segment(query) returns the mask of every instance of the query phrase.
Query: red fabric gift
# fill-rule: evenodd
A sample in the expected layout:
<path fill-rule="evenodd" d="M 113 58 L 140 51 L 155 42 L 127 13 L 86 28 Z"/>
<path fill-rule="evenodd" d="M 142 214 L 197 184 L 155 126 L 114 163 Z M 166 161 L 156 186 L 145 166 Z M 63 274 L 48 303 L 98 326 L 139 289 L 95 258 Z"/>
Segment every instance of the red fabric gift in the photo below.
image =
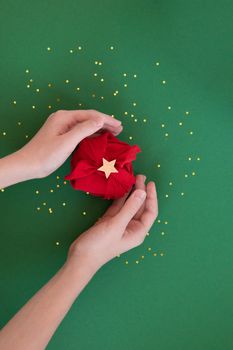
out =
<path fill-rule="evenodd" d="M 136 159 L 136 154 L 142 150 L 136 145 L 131 146 L 128 144 L 121 141 L 109 132 L 103 132 L 101 134 L 86 138 L 82 141 L 74 152 L 71 159 L 71 173 L 64 178 L 70 181 L 74 189 L 88 192 L 95 196 L 100 196 L 106 199 L 114 199 L 122 197 L 127 192 L 128 192 L 135 183 L 135 177 L 133 173 L 132 161 Z M 117 172 L 111 172 L 108 178 L 104 171 L 98 170 L 104 165 L 104 159 L 108 162 L 115 160 L 114 166 Z"/>

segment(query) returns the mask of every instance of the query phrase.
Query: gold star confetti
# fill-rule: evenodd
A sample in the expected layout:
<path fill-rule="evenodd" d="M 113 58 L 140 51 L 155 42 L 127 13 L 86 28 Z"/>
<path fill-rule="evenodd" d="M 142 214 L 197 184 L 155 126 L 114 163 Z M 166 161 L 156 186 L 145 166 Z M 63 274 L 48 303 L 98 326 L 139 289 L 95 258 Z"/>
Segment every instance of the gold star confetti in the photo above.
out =
<path fill-rule="evenodd" d="M 109 177 L 111 173 L 118 173 L 118 171 L 115 167 L 116 159 L 111 161 L 107 161 L 104 157 L 103 160 L 103 165 L 99 168 L 97 170 L 104 172 L 107 179 Z"/>

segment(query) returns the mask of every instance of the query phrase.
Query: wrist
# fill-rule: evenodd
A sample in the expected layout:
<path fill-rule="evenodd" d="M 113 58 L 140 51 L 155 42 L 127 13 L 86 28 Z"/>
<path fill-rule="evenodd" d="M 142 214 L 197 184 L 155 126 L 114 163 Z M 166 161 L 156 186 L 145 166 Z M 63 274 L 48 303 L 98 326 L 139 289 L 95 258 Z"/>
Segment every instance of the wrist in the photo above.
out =
<path fill-rule="evenodd" d="M 72 256 L 69 256 L 63 267 L 72 274 L 80 274 L 81 271 L 85 277 L 86 275 L 87 279 L 91 279 L 94 275 L 99 269 L 100 267 L 97 266 L 92 260 L 88 258 L 84 258 L 71 255 Z"/>
<path fill-rule="evenodd" d="M 0 165 L 1 169 L 0 176 L 0 188 L 8 187 L 8 186 L 21 182 L 34 178 L 34 174 L 33 169 L 31 162 L 27 159 L 21 149 L 5 157 L 0 159 Z"/>

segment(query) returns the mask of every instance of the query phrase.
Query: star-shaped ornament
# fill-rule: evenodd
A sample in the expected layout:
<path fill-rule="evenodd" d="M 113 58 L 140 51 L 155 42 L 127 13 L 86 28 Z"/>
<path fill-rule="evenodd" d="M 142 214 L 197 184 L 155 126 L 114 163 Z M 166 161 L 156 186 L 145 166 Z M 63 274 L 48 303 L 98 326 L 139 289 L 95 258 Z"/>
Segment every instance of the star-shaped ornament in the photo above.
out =
<path fill-rule="evenodd" d="M 103 165 L 99 168 L 97 170 L 102 171 L 106 174 L 105 175 L 107 179 L 109 177 L 111 173 L 118 173 L 118 171 L 115 167 L 114 164 L 115 166 L 116 159 L 115 159 L 111 161 L 107 161 L 104 157 L 103 159 Z"/>

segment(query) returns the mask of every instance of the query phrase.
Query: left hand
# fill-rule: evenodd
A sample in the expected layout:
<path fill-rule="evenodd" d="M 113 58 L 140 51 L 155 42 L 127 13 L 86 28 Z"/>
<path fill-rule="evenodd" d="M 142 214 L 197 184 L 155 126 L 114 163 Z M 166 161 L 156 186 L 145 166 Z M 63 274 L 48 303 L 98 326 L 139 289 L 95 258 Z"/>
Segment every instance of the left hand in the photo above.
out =
<path fill-rule="evenodd" d="M 21 156 L 30 167 L 32 173 L 31 178 L 40 178 L 48 176 L 63 164 L 76 147 L 78 143 L 86 137 L 91 135 L 101 129 L 105 129 L 111 132 L 115 135 L 118 135 L 122 130 L 121 122 L 120 121 L 100 112 L 93 110 L 74 110 L 68 111 L 64 110 L 60 110 L 50 115 L 42 127 L 34 137 L 19 151 Z"/>

